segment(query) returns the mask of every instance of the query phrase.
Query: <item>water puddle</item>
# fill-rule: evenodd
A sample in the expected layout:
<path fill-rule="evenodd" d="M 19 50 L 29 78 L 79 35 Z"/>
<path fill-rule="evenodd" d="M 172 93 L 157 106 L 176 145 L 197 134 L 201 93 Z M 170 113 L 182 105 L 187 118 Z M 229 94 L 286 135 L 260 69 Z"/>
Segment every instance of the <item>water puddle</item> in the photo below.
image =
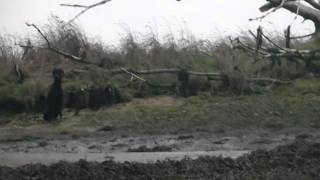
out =
<path fill-rule="evenodd" d="M 58 152 L 40 153 L 9 152 L 1 153 L 0 156 L 0 166 L 16 167 L 28 164 L 34 164 L 39 163 L 43 164 L 48 165 L 62 161 L 75 162 L 84 159 L 88 161 L 102 162 L 108 160 L 113 160 L 119 162 L 126 162 L 124 161 L 133 162 L 137 162 L 144 163 L 155 162 L 159 160 L 180 160 L 184 158 L 188 158 L 195 159 L 201 156 L 220 156 L 225 157 L 236 158 L 248 153 L 250 151 L 193 151 L 189 152 L 128 152 L 106 153 L 88 153 L 84 152 L 78 153 L 62 153 Z"/>

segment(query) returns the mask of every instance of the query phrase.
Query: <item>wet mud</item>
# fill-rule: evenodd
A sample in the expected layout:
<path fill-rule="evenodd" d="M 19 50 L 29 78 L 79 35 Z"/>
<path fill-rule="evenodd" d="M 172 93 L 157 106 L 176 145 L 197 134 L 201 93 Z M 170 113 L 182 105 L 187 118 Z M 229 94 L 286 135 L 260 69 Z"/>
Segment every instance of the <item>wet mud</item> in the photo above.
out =
<path fill-rule="evenodd" d="M 66 162 L 62 161 L 48 166 L 39 164 L 32 164 L 26 165 L 16 168 L 0 167 L 0 179 L 13 180 L 49 180 L 58 179 L 62 180 L 85 179 L 97 180 L 104 179 L 193 179 L 302 179 L 306 180 L 311 179 L 320 179 L 320 144 L 303 140 L 297 140 L 289 145 L 283 145 L 271 150 L 256 150 L 249 154 L 240 157 L 236 159 L 204 156 L 197 159 L 185 159 L 177 161 L 171 160 L 158 161 L 154 163 L 118 162 L 110 160 L 102 162 L 90 162 L 83 160 L 73 163 Z"/>
<path fill-rule="evenodd" d="M 103 129 L 99 128 L 89 133 L 52 135 L 32 132 L 31 134 L 1 131 L 0 142 L 0 180 L 19 180 L 30 179 L 34 180 L 69 179 L 187 179 L 305 179 L 320 179 L 320 133 L 318 128 L 291 127 L 279 130 L 265 129 L 234 129 L 221 132 L 214 129 L 196 129 L 192 131 L 179 130 L 162 133 L 142 133 L 107 128 Z"/>

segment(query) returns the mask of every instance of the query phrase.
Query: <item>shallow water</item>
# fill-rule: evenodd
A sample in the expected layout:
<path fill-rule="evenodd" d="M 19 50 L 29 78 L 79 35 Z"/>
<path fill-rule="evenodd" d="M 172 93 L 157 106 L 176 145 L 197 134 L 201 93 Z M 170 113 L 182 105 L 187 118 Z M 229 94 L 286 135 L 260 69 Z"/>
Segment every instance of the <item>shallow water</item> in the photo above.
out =
<path fill-rule="evenodd" d="M 85 152 L 75 153 L 62 153 L 58 152 L 42 153 L 35 153 L 13 152 L 0 153 L 0 166 L 16 167 L 28 164 L 32 164 L 39 163 L 43 164 L 48 165 L 62 161 L 75 162 L 84 159 L 88 161 L 102 162 L 108 160 L 113 160 L 119 162 L 123 162 L 127 161 L 132 162 L 138 162 L 142 163 L 155 162 L 158 160 L 180 160 L 184 158 L 196 159 L 201 156 L 220 156 L 225 157 L 236 158 L 248 153 L 250 151 L 195 151 L 191 152 L 128 152 L 106 153 L 89 153 Z"/>

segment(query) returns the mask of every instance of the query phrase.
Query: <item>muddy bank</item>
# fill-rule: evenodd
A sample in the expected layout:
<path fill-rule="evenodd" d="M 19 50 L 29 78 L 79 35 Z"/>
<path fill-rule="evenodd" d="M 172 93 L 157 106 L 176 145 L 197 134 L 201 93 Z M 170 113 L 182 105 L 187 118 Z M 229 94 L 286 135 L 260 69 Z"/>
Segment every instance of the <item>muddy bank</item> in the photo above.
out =
<path fill-rule="evenodd" d="M 77 162 L 82 159 L 92 162 L 103 162 L 107 160 L 112 160 L 116 162 L 125 162 L 148 163 L 153 163 L 158 161 L 171 160 L 181 160 L 187 158 L 192 159 L 196 159 L 203 156 L 214 156 L 219 157 L 219 156 L 232 158 L 236 158 L 250 152 L 248 151 L 191 151 L 189 152 L 126 152 L 104 153 L 63 153 L 59 152 L 55 153 L 51 152 L 47 153 L 1 153 L 0 158 L 0 166 L 17 167 L 29 164 L 36 164 L 51 165 L 57 163 L 61 161 L 72 162 Z"/>
<path fill-rule="evenodd" d="M 292 144 L 278 147 L 272 151 L 258 150 L 234 160 L 230 158 L 214 157 L 201 157 L 195 160 L 190 159 L 186 159 L 179 161 L 172 161 L 170 160 L 147 164 L 141 163 L 132 163 L 126 162 L 122 163 L 111 161 L 106 161 L 101 163 L 95 162 L 89 162 L 82 160 L 75 163 L 60 162 L 56 164 L 48 166 L 38 164 L 28 165 L 16 168 L 0 167 L 0 179 L 15 180 L 34 179 L 32 180 L 59 179 L 90 179 L 94 180 L 99 179 L 304 179 L 304 180 L 320 178 L 320 144 L 303 141 L 297 141 Z"/>

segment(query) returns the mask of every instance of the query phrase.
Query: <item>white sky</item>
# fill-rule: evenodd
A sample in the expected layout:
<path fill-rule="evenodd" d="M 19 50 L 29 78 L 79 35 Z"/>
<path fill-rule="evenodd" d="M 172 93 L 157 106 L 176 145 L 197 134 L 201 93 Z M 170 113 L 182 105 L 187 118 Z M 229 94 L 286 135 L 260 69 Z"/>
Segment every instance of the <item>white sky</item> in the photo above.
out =
<path fill-rule="evenodd" d="M 132 31 L 144 34 L 150 26 L 161 35 L 170 31 L 175 32 L 179 32 L 183 29 L 194 34 L 198 38 L 209 38 L 222 35 L 231 35 L 237 33 L 240 29 L 244 30 L 256 28 L 260 22 L 249 22 L 248 19 L 261 15 L 258 9 L 266 0 L 183 0 L 179 2 L 172 0 L 113 0 L 108 3 L 90 10 L 85 14 L 80 17 L 77 21 L 91 37 L 97 37 L 108 43 L 118 43 L 120 35 L 124 33 L 123 25 L 129 27 Z M 72 18 L 80 9 L 59 6 L 60 3 L 65 3 L 92 4 L 100 0 L 0 0 L 0 33 L 5 33 L 22 35 L 34 33 L 34 30 L 25 26 L 25 22 L 35 23 L 40 25 L 46 23 L 49 16 L 52 14 L 56 15 L 66 21 Z M 282 10 L 266 18 L 262 23 L 263 27 L 271 31 L 275 30 L 279 32 L 283 32 L 284 28 L 293 21 L 294 15 L 284 10 Z M 294 31 L 301 34 L 314 31 L 312 23 L 307 21 L 302 24 L 302 19 L 298 18 L 295 22 Z"/>

